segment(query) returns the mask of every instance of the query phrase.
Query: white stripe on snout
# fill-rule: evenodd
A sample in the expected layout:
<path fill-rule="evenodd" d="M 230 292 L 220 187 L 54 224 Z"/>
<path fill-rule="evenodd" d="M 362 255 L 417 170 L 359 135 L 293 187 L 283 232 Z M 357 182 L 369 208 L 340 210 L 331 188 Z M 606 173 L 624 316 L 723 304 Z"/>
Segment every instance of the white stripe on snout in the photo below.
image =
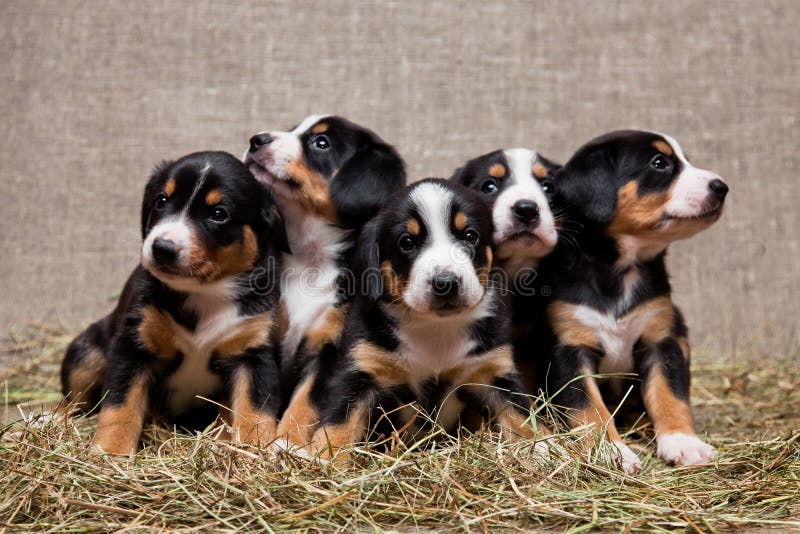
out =
<path fill-rule="evenodd" d="M 529 263 L 533 265 L 540 258 L 549 252 L 555 245 L 558 238 L 554 219 L 548 200 L 539 183 L 532 173 L 532 168 L 538 158 L 536 151 L 522 148 L 504 150 L 509 173 L 508 182 L 496 199 L 493 206 L 494 240 L 500 246 L 498 257 L 506 263 L 505 268 L 513 270 L 513 264 L 518 267 Z M 504 247 L 503 242 L 515 233 L 528 229 L 513 214 L 513 205 L 520 200 L 532 200 L 539 208 L 539 222 L 532 232 L 541 242 L 528 246 L 514 244 Z"/>
<path fill-rule="evenodd" d="M 666 214 L 677 217 L 695 217 L 702 213 L 712 193 L 709 185 L 712 180 L 721 179 L 719 175 L 710 171 L 693 166 L 686 158 L 681 147 L 675 139 L 667 135 L 654 132 L 662 137 L 667 141 L 682 164 L 683 168 L 671 190 L 671 196 L 665 207 Z"/>
<path fill-rule="evenodd" d="M 460 278 L 460 289 L 464 304 L 469 307 L 476 305 L 482 299 L 484 291 L 477 276 L 470 255 L 464 252 L 463 246 L 450 231 L 453 193 L 439 184 L 425 183 L 415 188 L 410 194 L 410 199 L 416 206 L 423 225 L 427 231 L 426 241 L 422 250 L 415 260 L 409 276 L 409 283 L 404 294 L 404 301 L 410 308 L 420 311 L 427 311 L 430 307 L 433 296 L 431 288 L 432 277 L 437 273 L 452 272 Z"/>
<path fill-rule="evenodd" d="M 176 264 L 184 266 L 188 265 L 188 260 L 191 248 L 192 232 L 187 220 L 185 210 L 180 215 L 171 217 L 159 222 L 150 230 L 145 239 L 142 248 L 143 263 L 147 266 L 154 265 L 154 261 L 152 249 L 154 241 L 159 238 L 173 241 L 179 249 L 178 257 Z"/>

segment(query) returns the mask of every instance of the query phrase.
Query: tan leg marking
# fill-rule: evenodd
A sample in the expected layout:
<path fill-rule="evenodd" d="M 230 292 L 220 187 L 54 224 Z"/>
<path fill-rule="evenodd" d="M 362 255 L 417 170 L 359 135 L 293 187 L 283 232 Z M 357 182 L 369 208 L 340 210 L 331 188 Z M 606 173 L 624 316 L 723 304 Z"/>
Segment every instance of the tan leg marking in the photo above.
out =
<path fill-rule="evenodd" d="M 560 343 L 566 345 L 579 347 L 583 346 L 593 348 L 599 348 L 600 344 L 595 333 L 592 328 L 587 326 L 577 318 L 577 314 L 578 306 L 564 302 L 558 301 L 554 301 L 547 307 L 547 313 L 550 324 L 552 325 L 556 336 Z"/>
<path fill-rule="evenodd" d="M 260 315 L 249 317 L 236 326 L 225 339 L 216 346 L 214 350 L 217 355 L 224 358 L 236 357 L 245 353 L 248 349 L 266 346 L 273 323 L 273 312 L 268 312 Z"/>
<path fill-rule="evenodd" d="M 400 364 L 397 357 L 389 351 L 367 342 L 360 342 L 351 349 L 350 355 L 358 369 L 372 376 L 381 387 L 388 387 L 408 383 L 408 372 Z"/>
<path fill-rule="evenodd" d="M 311 442 L 314 433 L 319 423 L 319 416 L 310 399 L 310 393 L 315 376 L 308 376 L 296 389 L 291 400 L 278 425 L 277 436 L 281 439 L 285 439 L 294 446 L 305 446 Z"/>
<path fill-rule="evenodd" d="M 74 403 L 85 405 L 81 407 L 86 410 L 93 407 L 86 405 L 90 400 L 89 393 L 93 386 L 102 385 L 105 381 L 105 377 L 107 366 L 107 360 L 101 351 L 96 348 L 91 348 L 88 353 L 84 354 L 77 366 L 70 370 L 68 379 L 70 391 L 68 396 L 68 400 Z"/>
<path fill-rule="evenodd" d="M 343 305 L 328 310 L 323 320 L 323 324 L 307 333 L 306 338 L 306 347 L 313 352 L 319 352 L 325 344 L 336 342 L 341 336 L 347 314 L 348 306 Z"/>
<path fill-rule="evenodd" d="M 681 433 L 695 436 L 695 430 L 693 425 L 690 407 L 687 402 L 676 397 L 670 388 L 660 367 L 656 366 L 651 370 L 651 374 L 643 385 L 643 396 L 645 407 L 652 422 L 657 435 L 662 434 Z"/>
<path fill-rule="evenodd" d="M 98 423 L 95 438 L 93 443 L 95 447 L 107 453 L 114 454 L 130 454 L 136 451 L 143 426 L 148 406 L 148 386 L 146 376 L 140 375 L 134 379 L 127 394 L 125 402 L 117 406 L 103 406 L 98 417 Z"/>
<path fill-rule="evenodd" d="M 233 387 L 231 397 L 231 431 L 233 441 L 259 446 L 264 446 L 271 442 L 275 437 L 277 423 L 274 415 L 266 412 L 263 408 L 254 405 L 251 399 L 251 380 L 250 371 L 243 368 L 238 368 L 233 377 Z"/>
<path fill-rule="evenodd" d="M 672 335 L 675 321 L 674 310 L 670 297 L 666 296 L 662 296 L 650 300 L 636 307 L 628 313 L 645 314 L 650 315 L 650 319 L 642 331 L 641 338 L 648 343 L 657 343 Z"/>
<path fill-rule="evenodd" d="M 177 354 L 178 350 L 175 344 L 175 333 L 176 323 L 170 314 L 160 310 L 153 306 L 145 306 L 141 311 L 141 321 L 139 327 L 139 337 L 144 347 L 151 353 L 160 357 L 167 358 L 172 358 Z"/>
<path fill-rule="evenodd" d="M 345 448 L 363 441 L 367 428 L 368 414 L 362 403 L 351 407 L 351 412 L 343 423 L 335 425 L 324 425 L 315 432 L 312 442 L 313 449 L 324 459 L 334 459 L 338 461 L 347 460 L 348 454 Z"/>

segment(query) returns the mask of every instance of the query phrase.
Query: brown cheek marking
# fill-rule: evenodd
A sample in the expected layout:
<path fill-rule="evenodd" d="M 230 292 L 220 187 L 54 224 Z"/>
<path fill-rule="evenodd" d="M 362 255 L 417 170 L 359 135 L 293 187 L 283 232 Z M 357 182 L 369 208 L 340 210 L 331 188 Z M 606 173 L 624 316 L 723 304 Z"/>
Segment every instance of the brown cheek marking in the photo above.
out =
<path fill-rule="evenodd" d="M 610 235 L 631 234 L 644 231 L 654 230 L 661 221 L 665 206 L 669 198 L 669 193 L 650 193 L 640 196 L 638 192 L 638 183 L 632 180 L 618 191 L 617 211 L 609 226 Z"/>
<path fill-rule="evenodd" d="M 589 327 L 585 325 L 576 318 L 577 306 L 563 302 L 555 301 L 550 304 L 547 309 L 548 320 L 553 329 L 560 343 L 570 346 L 584 346 L 592 348 L 599 348 L 599 344 L 596 336 L 593 330 Z"/>
<path fill-rule="evenodd" d="M 231 430 L 233 441 L 259 446 L 263 446 L 271 442 L 275 438 L 276 424 L 276 419 L 273 414 L 268 413 L 253 404 L 251 398 L 251 389 L 252 379 L 248 370 L 241 366 L 234 374 L 230 408 Z"/>
<path fill-rule="evenodd" d="M 205 249 L 193 235 L 191 239 L 192 245 L 189 256 L 189 262 L 192 274 L 194 278 L 207 282 L 216 280 L 232 274 L 237 274 L 251 270 L 259 254 L 257 239 L 251 227 L 246 224 L 243 228 L 243 237 L 241 243 L 235 243 L 212 252 Z"/>
<path fill-rule="evenodd" d="M 145 376 L 140 375 L 134 378 L 124 402 L 117 406 L 103 406 L 98 417 L 97 430 L 93 445 L 105 452 L 112 454 L 130 454 L 135 452 L 139 441 L 147 409 L 147 381 Z"/>
<path fill-rule="evenodd" d="M 322 176 L 308 168 L 303 160 L 296 160 L 287 165 L 285 172 L 298 184 L 299 189 L 294 192 L 296 199 L 306 211 L 323 217 L 332 222 L 336 222 L 337 218 L 336 210 L 332 202 L 327 181 Z"/>
<path fill-rule="evenodd" d="M 465 229 L 467 227 L 468 219 L 465 213 L 459 211 L 455 215 L 453 220 L 453 224 L 456 229 L 460 231 Z"/>
<path fill-rule="evenodd" d="M 312 440 L 312 446 L 319 454 L 321 458 L 328 459 L 335 456 L 335 461 L 339 462 L 346 461 L 349 456 L 346 450 L 341 450 L 345 447 L 362 441 L 366 435 L 368 416 L 366 407 L 362 403 L 352 407 L 345 422 L 340 424 L 323 426 L 316 431 Z"/>
<path fill-rule="evenodd" d="M 87 404 L 90 400 L 90 392 L 93 386 L 102 385 L 105 380 L 107 365 L 107 361 L 104 355 L 96 348 L 92 348 L 82 357 L 77 366 L 70 370 L 68 376 L 68 380 L 70 391 L 68 398 L 71 401 L 79 404 Z M 92 406 L 84 405 L 83 408 L 88 409 Z"/>
<path fill-rule="evenodd" d="M 582 379 L 584 383 L 586 393 L 589 398 L 590 405 L 577 413 L 577 418 L 570 423 L 573 428 L 583 425 L 591 424 L 595 425 L 595 430 L 599 432 L 606 428 L 607 434 L 611 441 L 621 441 L 621 438 L 613 420 L 613 416 L 605 405 L 595 378 L 590 376 L 584 376 Z M 583 369 L 581 374 L 586 375 L 592 374 L 590 369 Z"/>
<path fill-rule="evenodd" d="M 165 191 L 164 191 L 167 196 L 167 197 L 171 197 L 174 192 L 176 187 L 176 183 L 174 179 L 169 179 L 165 187 Z"/>
<path fill-rule="evenodd" d="M 532 168 L 532 172 L 535 178 L 542 179 L 546 177 L 548 173 L 546 168 L 540 163 L 535 163 Z"/>
<path fill-rule="evenodd" d="M 501 178 L 505 176 L 507 171 L 505 166 L 501 163 L 496 163 L 491 165 L 487 173 L 492 177 L 497 178 Z"/>
<path fill-rule="evenodd" d="M 656 366 L 652 370 L 643 387 L 643 397 L 646 409 L 657 434 L 680 433 L 695 435 L 690 408 L 688 403 L 676 397 L 670 388 L 666 379 L 660 367 Z"/>
<path fill-rule="evenodd" d="M 329 125 L 326 123 L 319 123 L 312 127 L 312 133 L 318 134 L 326 132 L 329 128 Z"/>
<path fill-rule="evenodd" d="M 421 230 L 420 223 L 416 218 L 410 218 L 407 222 L 406 227 L 407 231 L 411 234 L 416 236 L 420 234 Z"/>
<path fill-rule="evenodd" d="M 164 312 L 152 306 L 146 306 L 141 311 L 142 320 L 139 326 L 139 338 L 145 348 L 151 353 L 160 357 L 167 358 L 172 358 L 177 354 L 178 350 L 175 344 L 175 328 L 176 324 L 173 318 L 166 312 Z"/>
<path fill-rule="evenodd" d="M 401 301 L 403 297 L 403 293 L 405 288 L 405 284 L 401 278 L 394 272 L 392 264 L 389 260 L 385 260 L 381 265 L 381 271 L 386 293 L 391 297 L 393 301 Z"/>
<path fill-rule="evenodd" d="M 674 152 L 671 146 L 666 142 L 662 140 L 657 140 L 653 142 L 652 146 L 662 153 L 668 156 L 673 156 Z"/>
<path fill-rule="evenodd" d="M 307 349 L 313 352 L 319 352 L 325 344 L 336 342 L 340 338 L 343 328 L 348 308 L 347 304 L 328 310 L 323 320 L 323 324 L 317 328 L 309 332 L 306 337 L 306 345 Z"/>
<path fill-rule="evenodd" d="M 206 205 L 211 206 L 218 204 L 221 200 L 223 195 L 221 189 L 213 189 L 206 194 L 205 201 Z"/>
<path fill-rule="evenodd" d="M 273 323 L 273 313 L 267 313 L 247 318 L 234 328 L 222 342 L 217 345 L 214 349 L 215 354 L 223 358 L 228 358 L 243 355 L 248 349 L 265 346 L 268 342 L 269 336 Z"/>
<path fill-rule="evenodd" d="M 304 446 L 311 442 L 315 430 L 319 422 L 319 415 L 311 400 L 310 394 L 315 378 L 312 374 L 300 384 L 293 395 L 291 400 L 278 425 L 277 436 L 286 439 L 292 444 L 298 446 Z"/>
<path fill-rule="evenodd" d="M 651 343 L 656 343 L 672 335 L 674 324 L 674 309 L 670 298 L 665 296 L 652 299 L 638 306 L 625 315 L 645 313 L 652 316 L 642 331 L 641 338 L 645 341 Z"/>
<path fill-rule="evenodd" d="M 388 387 L 408 383 L 408 373 L 399 363 L 397 357 L 392 353 L 370 343 L 364 342 L 360 342 L 350 350 L 350 355 L 358 369 L 372 376 L 381 387 Z"/>

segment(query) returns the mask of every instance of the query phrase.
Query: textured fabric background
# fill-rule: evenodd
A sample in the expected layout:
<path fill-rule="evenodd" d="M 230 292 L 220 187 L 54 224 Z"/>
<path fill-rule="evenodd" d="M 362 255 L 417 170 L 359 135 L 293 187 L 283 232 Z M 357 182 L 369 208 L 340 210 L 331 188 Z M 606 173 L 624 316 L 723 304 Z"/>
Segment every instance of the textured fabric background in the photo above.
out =
<path fill-rule="evenodd" d="M 107 311 L 138 256 L 138 210 L 145 179 L 155 162 L 199 149 L 224 149 L 240 155 L 251 133 L 267 128 L 287 128 L 311 112 L 334 112 L 370 126 L 396 145 L 408 161 L 411 178 L 448 174 L 465 159 L 499 147 L 528 146 L 562 162 L 583 142 L 604 131 L 626 127 L 654 129 L 674 134 L 697 165 L 718 171 L 732 187 L 727 213 L 710 231 L 672 247 L 670 256 L 676 299 L 688 316 L 695 344 L 728 358 L 797 348 L 800 278 L 798 106 L 800 97 L 800 1 L 787 1 L 544 2 L 403 1 L 372 4 L 306 1 L 250 4 L 229 1 L 133 2 L 2 0 L 0 12 L 0 332 L 33 319 L 75 328 Z"/>

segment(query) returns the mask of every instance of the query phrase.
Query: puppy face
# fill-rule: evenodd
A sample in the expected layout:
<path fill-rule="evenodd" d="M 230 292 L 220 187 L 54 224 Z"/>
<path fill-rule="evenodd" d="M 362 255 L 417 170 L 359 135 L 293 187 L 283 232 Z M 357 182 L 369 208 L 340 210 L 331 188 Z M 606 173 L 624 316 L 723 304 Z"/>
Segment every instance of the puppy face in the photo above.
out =
<path fill-rule="evenodd" d="M 492 260 L 491 239 L 491 221 L 489 207 L 479 195 L 453 182 L 439 179 L 428 179 L 413 184 L 392 198 L 373 221 L 366 227 L 359 244 L 367 296 L 374 301 L 381 300 L 417 313 L 443 316 L 467 312 L 481 302 L 487 291 Z"/>
<path fill-rule="evenodd" d="M 578 150 L 571 160 L 557 173 L 556 184 L 558 192 L 571 207 L 589 222 L 605 227 L 610 236 L 620 239 L 637 239 L 643 245 L 664 246 L 674 240 L 687 238 L 713 224 L 721 214 L 728 187 L 717 174 L 694 166 L 689 162 L 677 141 L 666 135 L 642 131 L 618 131 L 599 137 Z"/>
<path fill-rule="evenodd" d="M 313 214 L 347 227 L 358 227 L 375 213 L 390 195 L 405 184 L 404 164 L 396 152 L 373 132 L 340 117 L 313 115 L 303 120 L 297 127 L 288 132 L 278 131 L 263 132 L 251 137 L 249 150 L 244 154 L 244 162 L 258 179 L 271 186 L 281 201 L 296 205 L 306 214 Z"/>
<path fill-rule="evenodd" d="M 269 191 L 255 180 L 246 167 L 232 155 L 220 152 L 198 152 L 184 157 L 174 162 L 165 162 L 156 169 L 146 188 L 142 208 L 141 226 L 143 238 L 142 265 L 162 281 L 178 290 L 191 290 L 212 282 L 251 270 L 260 256 L 283 246 L 282 228 Z"/>
<path fill-rule="evenodd" d="M 548 176 L 559 166 L 537 155 L 534 151 L 523 149 L 508 149 L 495 151 L 472 160 L 454 174 L 453 180 L 481 193 L 492 205 L 492 215 L 494 226 L 493 238 L 499 259 L 505 262 L 522 263 L 528 260 L 533 262 L 546 255 L 553 249 L 557 241 L 556 223 L 550 205 L 553 186 Z"/>

